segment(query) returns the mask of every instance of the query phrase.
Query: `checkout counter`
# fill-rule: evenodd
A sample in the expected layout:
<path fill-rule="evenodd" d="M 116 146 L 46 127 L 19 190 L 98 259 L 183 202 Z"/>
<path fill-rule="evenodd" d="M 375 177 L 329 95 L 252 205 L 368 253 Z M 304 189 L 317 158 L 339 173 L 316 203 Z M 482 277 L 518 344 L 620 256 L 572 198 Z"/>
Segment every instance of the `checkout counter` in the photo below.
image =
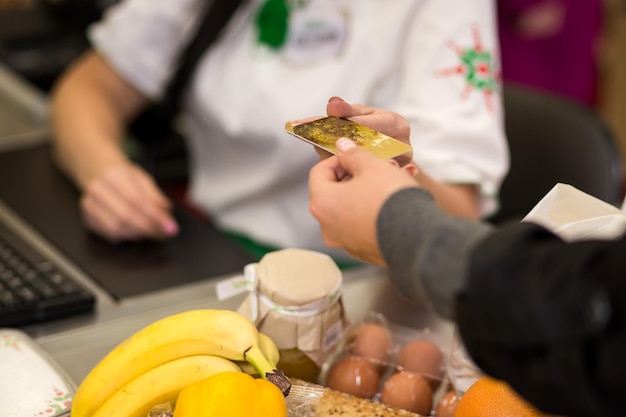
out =
<path fill-rule="evenodd" d="M 95 243 L 80 226 L 77 210 L 77 196 L 50 163 L 46 147 L 49 133 L 45 116 L 46 102 L 45 96 L 34 90 L 12 74 L 0 67 L 0 175 L 5 181 L 0 180 L 0 222 L 17 232 L 71 275 L 92 290 L 98 296 L 94 313 L 26 326 L 21 329 L 30 335 L 65 371 L 77 386 L 91 368 L 110 350 L 128 336 L 155 320 L 181 311 L 200 308 L 236 309 L 246 295 L 242 294 L 226 300 L 218 300 L 215 285 L 223 279 L 242 273 L 248 259 L 233 246 L 219 244 L 217 233 L 202 221 L 181 211 L 181 215 L 188 223 L 182 230 L 181 235 L 166 246 L 128 247 L 113 247 L 102 242 Z M 400 295 L 390 283 L 383 270 L 368 265 L 344 271 L 343 297 L 346 314 L 354 323 L 371 311 L 381 313 L 393 323 L 418 328 L 428 328 L 452 338 L 453 324 L 436 316 L 423 305 L 411 303 Z M 122 286 L 112 286 L 106 278 L 123 273 L 122 280 L 127 279 L 128 291 Z M 30 123 L 13 126 L 13 131 L 2 131 L 2 127 L 17 119 L 9 114 L 17 114 Z M 156 285 L 149 287 L 133 286 L 133 276 L 136 282 L 149 282 L 153 277 Z M 63 219 L 60 232 L 52 227 L 56 219 Z M 50 217 L 56 210 L 60 213 L 57 217 Z M 46 216 L 37 207 L 45 209 Z M 10 184 L 6 179 L 8 174 L 11 178 Z"/>

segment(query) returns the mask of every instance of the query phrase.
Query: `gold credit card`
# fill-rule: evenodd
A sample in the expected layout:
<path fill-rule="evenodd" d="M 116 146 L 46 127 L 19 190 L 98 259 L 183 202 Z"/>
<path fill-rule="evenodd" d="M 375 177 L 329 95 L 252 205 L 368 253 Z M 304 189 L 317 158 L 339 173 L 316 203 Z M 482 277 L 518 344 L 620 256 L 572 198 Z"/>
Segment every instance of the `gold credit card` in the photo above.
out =
<path fill-rule="evenodd" d="M 337 154 L 337 149 L 335 145 L 336 140 L 342 137 L 346 137 L 354 141 L 357 145 L 378 156 L 385 159 L 389 159 L 394 158 L 411 151 L 412 147 L 407 144 L 375 130 L 344 118 L 330 117 L 323 117 L 318 119 L 302 122 L 287 122 L 285 126 L 285 130 L 298 138 L 321 148 L 333 154 Z"/>

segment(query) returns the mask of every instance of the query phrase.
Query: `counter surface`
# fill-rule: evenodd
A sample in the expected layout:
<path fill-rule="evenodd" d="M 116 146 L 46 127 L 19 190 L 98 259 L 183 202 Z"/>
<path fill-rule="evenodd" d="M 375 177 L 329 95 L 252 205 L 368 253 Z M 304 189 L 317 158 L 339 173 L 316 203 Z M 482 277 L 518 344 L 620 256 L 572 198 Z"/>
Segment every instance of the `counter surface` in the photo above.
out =
<path fill-rule="evenodd" d="M 128 336 L 148 324 L 162 317 L 186 310 L 200 308 L 216 308 L 235 309 L 246 295 L 240 295 L 230 299 L 221 301 L 217 299 L 215 287 L 220 278 L 124 300 L 118 304 L 112 303 L 101 304 L 92 316 L 62 321 L 55 324 L 32 326 L 26 329 L 69 375 L 75 384 L 79 384 L 92 367 L 109 351 Z M 391 322 L 411 327 L 422 328 L 427 327 L 448 337 L 452 338 L 453 324 L 433 314 L 425 305 L 410 302 L 398 293 L 382 270 L 374 267 L 362 267 L 344 273 L 344 291 L 343 300 L 348 318 L 352 322 L 358 321 L 372 311 L 384 314 Z"/>

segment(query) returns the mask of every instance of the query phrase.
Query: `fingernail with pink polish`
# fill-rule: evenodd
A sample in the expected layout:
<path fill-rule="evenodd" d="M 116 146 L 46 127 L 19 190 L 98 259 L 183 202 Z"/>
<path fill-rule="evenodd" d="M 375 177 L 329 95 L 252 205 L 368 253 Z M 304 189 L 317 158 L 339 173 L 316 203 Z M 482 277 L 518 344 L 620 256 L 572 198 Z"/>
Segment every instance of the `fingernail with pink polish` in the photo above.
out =
<path fill-rule="evenodd" d="M 175 221 L 170 220 L 165 222 L 162 226 L 162 230 L 169 236 L 173 236 L 178 234 L 179 230 L 179 228 Z"/>
<path fill-rule="evenodd" d="M 341 98 L 337 96 L 334 96 L 329 99 L 329 102 L 336 101 L 344 102 L 345 101 Z"/>
<path fill-rule="evenodd" d="M 344 137 L 342 137 L 336 140 L 336 146 L 341 152 L 345 152 L 352 148 L 356 147 L 357 146 L 351 139 Z"/>

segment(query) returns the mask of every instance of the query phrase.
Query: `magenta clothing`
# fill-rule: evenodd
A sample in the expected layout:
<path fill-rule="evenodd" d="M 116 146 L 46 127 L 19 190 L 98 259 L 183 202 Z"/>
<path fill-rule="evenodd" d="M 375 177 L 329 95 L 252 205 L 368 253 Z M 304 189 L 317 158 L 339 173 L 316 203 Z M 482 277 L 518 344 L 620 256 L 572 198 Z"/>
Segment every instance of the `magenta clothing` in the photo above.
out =
<path fill-rule="evenodd" d="M 525 38 L 515 29 L 518 16 L 528 7 L 546 1 L 544 0 L 498 0 L 498 8 L 499 30 L 501 45 L 503 80 L 547 90 L 576 100 L 591 106 L 596 102 L 598 75 L 596 51 L 601 33 L 603 20 L 603 9 L 602 0 L 560 0 L 566 9 L 565 21 L 562 30 L 552 37 L 534 40 Z"/>

